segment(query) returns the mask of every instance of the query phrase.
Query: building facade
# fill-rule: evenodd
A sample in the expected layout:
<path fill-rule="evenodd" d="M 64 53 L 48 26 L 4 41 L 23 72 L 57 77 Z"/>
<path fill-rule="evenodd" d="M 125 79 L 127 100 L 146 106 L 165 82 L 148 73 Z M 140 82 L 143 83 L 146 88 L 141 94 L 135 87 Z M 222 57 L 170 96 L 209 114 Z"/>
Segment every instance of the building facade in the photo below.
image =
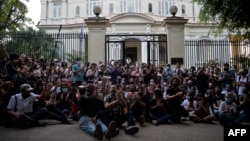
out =
<path fill-rule="evenodd" d="M 156 64 L 162 64 L 168 62 L 167 59 L 167 28 L 161 24 L 166 17 L 171 17 L 170 7 L 174 5 L 178 8 L 177 17 L 183 17 L 188 20 L 184 28 L 184 38 L 187 39 L 225 39 L 229 36 L 225 33 L 215 36 L 211 32 L 216 25 L 212 23 L 204 24 L 200 23 L 198 18 L 199 14 L 200 6 L 190 0 L 41 0 L 41 19 L 38 27 L 44 29 L 48 32 L 57 32 L 60 24 L 62 27 L 62 32 L 75 32 L 88 33 L 88 27 L 84 20 L 90 17 L 95 17 L 93 10 L 94 6 L 99 6 L 102 10 L 100 17 L 108 18 L 109 22 L 106 28 L 105 49 L 105 61 L 113 60 L 118 60 L 124 57 L 136 62 L 148 62 L 148 55 L 150 55 L 150 61 Z M 82 42 L 78 42 L 77 49 L 83 52 L 87 50 Z M 124 55 L 123 51 L 127 52 Z M 150 54 L 146 53 L 150 51 Z"/>

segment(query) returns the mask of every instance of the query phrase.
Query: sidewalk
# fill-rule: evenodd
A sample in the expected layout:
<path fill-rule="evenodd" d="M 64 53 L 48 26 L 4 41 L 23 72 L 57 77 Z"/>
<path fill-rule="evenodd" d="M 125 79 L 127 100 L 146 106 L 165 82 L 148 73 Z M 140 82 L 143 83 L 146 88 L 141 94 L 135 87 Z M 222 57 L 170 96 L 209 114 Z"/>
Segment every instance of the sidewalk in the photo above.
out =
<path fill-rule="evenodd" d="M 164 125 L 154 126 L 147 122 L 144 127 L 140 127 L 140 132 L 133 136 L 125 134 L 123 130 L 121 130 L 119 135 L 110 139 L 112 141 L 223 141 L 223 128 L 218 122 L 214 122 L 214 124 L 196 123 L 189 121 L 184 121 L 180 124 Z M 96 141 L 99 140 L 87 134 L 80 129 L 77 122 L 72 122 L 74 123 L 69 125 L 65 124 L 61 124 L 56 121 L 49 121 L 49 125 L 42 127 L 38 127 L 26 129 L 8 128 L 3 127 L 5 126 L 0 126 L 0 140 L 3 141 Z"/>

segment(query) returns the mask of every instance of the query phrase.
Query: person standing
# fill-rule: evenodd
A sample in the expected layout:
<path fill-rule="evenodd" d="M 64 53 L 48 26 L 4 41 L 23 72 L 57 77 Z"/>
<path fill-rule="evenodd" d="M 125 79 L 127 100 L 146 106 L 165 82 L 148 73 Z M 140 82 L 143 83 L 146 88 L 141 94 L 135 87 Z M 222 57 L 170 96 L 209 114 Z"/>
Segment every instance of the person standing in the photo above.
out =
<path fill-rule="evenodd" d="M 72 81 L 75 83 L 76 87 L 80 86 L 84 80 L 84 68 L 82 63 L 81 58 L 77 58 L 76 60 L 76 64 L 72 65 L 72 70 L 73 76 L 72 80 L 73 79 Z"/>

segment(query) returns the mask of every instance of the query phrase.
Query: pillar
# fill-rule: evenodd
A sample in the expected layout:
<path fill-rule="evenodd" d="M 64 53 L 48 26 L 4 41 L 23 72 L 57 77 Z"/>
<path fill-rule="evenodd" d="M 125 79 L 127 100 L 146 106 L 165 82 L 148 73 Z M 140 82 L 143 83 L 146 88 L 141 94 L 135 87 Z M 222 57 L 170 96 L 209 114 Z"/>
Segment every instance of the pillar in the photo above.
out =
<path fill-rule="evenodd" d="M 184 36 L 184 29 L 186 22 L 187 24 L 188 19 L 184 19 L 184 17 L 180 17 L 172 16 L 173 17 L 168 17 L 164 19 L 162 25 L 166 27 L 165 28 L 167 33 L 167 48 L 168 64 L 174 65 L 179 62 L 181 62 L 183 67 L 184 65 L 185 67 L 185 59 Z"/>
<path fill-rule="evenodd" d="M 100 61 L 106 62 L 105 61 L 105 43 L 106 27 L 109 22 L 109 20 L 105 18 L 100 18 L 98 19 L 94 17 L 90 17 L 92 18 L 85 19 L 85 23 L 87 24 L 88 32 L 88 42 L 87 57 L 89 62 L 93 62 L 97 63 Z"/>

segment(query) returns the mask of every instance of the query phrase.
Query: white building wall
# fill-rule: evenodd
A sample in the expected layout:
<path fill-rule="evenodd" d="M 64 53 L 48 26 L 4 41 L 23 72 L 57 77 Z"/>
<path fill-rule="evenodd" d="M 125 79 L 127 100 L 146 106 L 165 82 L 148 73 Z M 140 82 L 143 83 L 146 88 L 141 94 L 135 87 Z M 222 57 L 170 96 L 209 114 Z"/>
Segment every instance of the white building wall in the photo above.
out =
<path fill-rule="evenodd" d="M 62 4 L 61 19 L 53 19 L 53 2 L 56 0 L 40 0 L 41 4 L 41 18 L 40 27 L 45 29 L 47 32 L 51 32 L 55 33 L 58 32 L 59 25 L 62 24 L 62 32 L 80 32 L 82 25 L 84 28 L 84 33 L 88 32 L 84 19 L 91 17 L 87 13 L 87 0 L 61 0 Z M 132 23 L 126 23 L 126 18 L 122 19 L 123 24 L 119 23 L 112 23 L 107 29 L 107 33 L 112 33 L 112 24 L 116 24 L 116 29 L 113 33 L 117 34 L 121 33 L 126 34 L 130 33 L 137 34 L 146 34 L 146 25 L 150 24 L 150 34 L 166 34 L 166 30 L 165 27 L 161 26 L 161 22 L 167 17 L 172 15 L 158 15 L 159 7 L 158 2 L 162 0 L 141 0 L 141 13 L 154 19 L 153 23 L 139 23 L 143 21 L 136 20 Z M 227 39 L 226 33 L 218 36 L 214 36 L 213 34 L 209 34 L 211 27 L 213 27 L 213 24 L 204 25 L 200 24 L 198 19 L 200 7 L 199 5 L 191 3 L 191 0 L 170 0 L 171 4 L 176 3 L 174 4 L 178 7 L 178 11 L 176 16 L 180 16 L 189 19 L 187 24 L 185 26 L 185 39 L 198 39 L 203 36 L 207 36 L 212 39 Z M 105 17 L 109 19 L 121 13 L 120 2 L 125 0 L 99 0 L 104 3 L 102 3 L 102 10 L 101 17 Z M 146 52 L 147 48 L 147 44 L 143 42 L 141 44 L 141 51 L 139 50 L 141 54 L 141 62 L 147 62 L 147 56 Z M 113 4 L 113 8 L 114 13 L 110 15 L 109 10 L 111 2 Z M 195 60 L 196 63 L 199 59 L 197 56 L 193 55 L 188 59 Z M 152 11 L 150 14 L 148 11 L 148 4 L 152 3 Z M 78 5 L 80 8 L 80 12 L 79 16 L 76 16 L 76 8 Z M 121 58 L 121 54 L 117 56 L 109 56 L 113 59 L 117 58 Z M 182 5 L 185 5 L 185 14 L 182 14 Z M 110 50 L 110 54 L 115 53 L 121 49 L 114 50 Z M 158 60 L 159 56 L 154 55 L 156 60 Z M 89 9 L 89 13 L 93 11 L 93 9 Z M 190 56 L 190 54 L 186 53 L 186 56 Z M 189 64 L 185 63 L 188 65 L 196 65 L 194 64 Z M 199 51 L 192 49 L 193 50 L 197 52 Z M 154 51 L 157 55 L 157 49 L 156 52 Z M 65 43 L 66 46 L 68 43 Z M 55 1 L 61 1 L 57 0 Z M 128 7 L 128 5 L 125 6 Z"/>

